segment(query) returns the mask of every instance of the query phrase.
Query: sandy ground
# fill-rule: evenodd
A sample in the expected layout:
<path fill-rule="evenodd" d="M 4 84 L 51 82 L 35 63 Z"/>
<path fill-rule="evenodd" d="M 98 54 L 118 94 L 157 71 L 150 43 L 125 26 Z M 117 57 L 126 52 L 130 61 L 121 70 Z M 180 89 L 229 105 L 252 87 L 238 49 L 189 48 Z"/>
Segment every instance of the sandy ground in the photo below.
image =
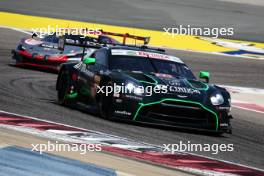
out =
<path fill-rule="evenodd" d="M 148 164 L 141 162 L 124 158 L 123 158 L 106 153 L 102 152 L 90 152 L 86 154 L 81 154 L 78 152 L 48 152 L 56 155 L 65 157 L 77 160 L 84 162 L 96 164 L 96 165 L 114 169 L 117 170 L 118 176 L 134 176 L 138 175 L 157 176 L 186 176 L 190 174 L 188 174 L 179 172 L 174 170 Z M 47 143 L 49 139 L 45 139 L 26 134 L 21 133 L 11 130 L 0 128 L 0 148 L 8 146 L 13 145 L 24 147 L 32 149 L 31 144 L 38 144 Z"/>

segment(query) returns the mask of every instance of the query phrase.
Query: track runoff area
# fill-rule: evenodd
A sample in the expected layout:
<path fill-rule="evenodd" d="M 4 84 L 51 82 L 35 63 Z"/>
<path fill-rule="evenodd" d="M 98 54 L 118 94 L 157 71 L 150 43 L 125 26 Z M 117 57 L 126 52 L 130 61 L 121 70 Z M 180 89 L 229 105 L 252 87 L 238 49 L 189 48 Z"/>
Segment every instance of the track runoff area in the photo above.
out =
<path fill-rule="evenodd" d="M 102 29 L 108 31 L 115 31 L 121 33 L 125 31 L 130 34 L 134 34 L 151 37 L 150 45 L 168 48 L 175 49 L 226 55 L 237 56 L 254 59 L 262 59 L 261 48 L 263 48 L 264 44 L 241 41 L 205 38 L 190 36 L 173 36 L 167 35 L 163 32 L 123 27 L 114 26 L 99 24 L 79 22 L 74 21 L 24 15 L 0 12 L 2 19 L 0 25 L 18 30 L 27 31 L 32 31 L 32 29 L 38 29 L 50 27 L 51 28 L 85 28 L 90 27 L 93 29 Z M 106 147 L 104 150 L 114 154 L 118 154 L 135 159 L 139 159 L 148 161 L 152 163 L 180 170 L 188 173 L 206 175 L 210 174 L 219 175 L 223 174 L 256 175 L 262 175 L 263 171 L 255 168 L 251 168 L 244 166 L 240 166 L 229 163 L 223 162 L 188 154 L 187 157 L 181 153 L 174 154 L 172 161 L 167 161 L 155 158 L 155 156 L 159 156 L 164 159 L 165 154 L 157 150 L 155 146 L 139 144 L 128 144 L 132 141 L 124 141 L 110 149 Z M 34 136 L 44 128 L 55 132 L 43 137 L 51 138 L 58 135 L 54 133 L 66 134 L 70 134 L 83 133 L 88 132 L 83 129 L 76 130 L 73 126 L 65 129 L 63 124 L 54 124 L 51 122 L 42 122 L 37 119 L 11 114 L 6 112 L 2 112 L 0 121 L 1 127 L 22 132 L 28 132 L 31 130 L 41 130 L 33 132 Z M 249 96 L 258 96 L 257 92 L 263 96 L 263 90 L 259 89 L 245 88 L 230 86 L 226 86 L 232 94 L 234 94 L 235 100 L 233 106 L 262 113 L 264 112 L 263 108 L 264 104 L 260 101 L 255 104 L 254 99 L 246 98 Z M 108 169 L 89 165 L 85 167 L 90 168 L 91 175 L 94 168 L 97 172 L 95 173 L 99 175 L 107 174 L 111 175 L 118 174 L 127 174 L 129 173 L 118 172 L 118 170 L 106 170 Z M 12 152 L 17 154 L 30 152 L 25 147 L 5 147 L 0 150 L 0 155 Z M 137 150 L 142 152 L 142 147 L 144 152 L 139 156 L 130 153 L 137 149 Z M 106 136 L 101 136 L 98 138 L 104 138 L 111 141 L 112 136 L 106 134 L 102 134 Z M 145 156 L 145 151 L 154 155 Z M 208 164 L 212 164 L 216 166 L 204 167 Z M 31 158 L 32 153 L 28 153 L 27 157 Z M 83 143 L 84 139 L 80 139 L 79 143 Z M 73 165 L 74 161 L 66 161 Z M 122 145 L 127 146 L 125 149 L 121 147 Z M 180 156 L 185 156 L 180 159 L 176 157 Z M 79 163 L 79 167 L 84 167 L 83 165 Z M 187 173 L 177 173 L 180 174 L 184 175 Z M 115 167 L 109 165 L 106 167 Z M 167 175 L 174 174 L 176 173 L 170 173 Z M 20 124 L 28 124 L 24 126 Z M 60 141 L 63 141 L 60 137 Z M 109 144 L 104 145 L 109 146 Z M 66 141 L 70 142 L 74 141 Z"/>

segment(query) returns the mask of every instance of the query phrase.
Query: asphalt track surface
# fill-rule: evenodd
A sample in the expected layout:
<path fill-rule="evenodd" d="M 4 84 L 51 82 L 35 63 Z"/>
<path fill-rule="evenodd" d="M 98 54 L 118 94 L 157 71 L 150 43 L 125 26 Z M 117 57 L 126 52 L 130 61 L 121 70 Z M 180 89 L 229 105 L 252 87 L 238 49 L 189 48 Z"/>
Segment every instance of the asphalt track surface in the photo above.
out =
<path fill-rule="evenodd" d="M 51 17 L 101 23 L 124 26 L 144 28 L 158 30 L 163 30 L 163 27 L 177 27 L 177 25 L 190 25 L 193 27 L 230 27 L 234 28 L 235 35 L 232 38 L 243 40 L 256 41 L 264 41 L 264 23 L 263 19 L 264 15 L 263 6 L 252 5 L 254 1 L 246 3 L 251 3 L 251 5 L 247 4 L 241 4 L 229 2 L 225 2 L 214 0 L 143 0 L 87 0 L 88 1 L 80 0 L 47 0 L 37 1 L 33 0 L 11 1 L 0 0 L 0 11 L 19 13 L 40 16 Z M 230 2 L 235 0 L 226 0 Z"/>
<path fill-rule="evenodd" d="M 207 143 L 211 144 L 216 143 L 233 143 L 235 148 L 235 152 L 224 152 L 214 155 L 207 153 L 199 153 L 204 155 L 248 165 L 264 169 L 263 162 L 264 164 L 264 119 L 262 114 L 247 111 L 234 108 L 232 113 L 235 118 L 233 121 L 234 135 L 228 135 L 226 134 L 222 137 L 217 137 L 206 134 L 201 134 L 189 131 L 183 131 L 168 129 L 160 129 L 115 122 L 104 120 L 85 112 L 60 106 L 56 104 L 56 96 L 55 87 L 56 75 L 49 73 L 26 69 L 16 68 L 9 66 L 10 60 L 10 50 L 15 47 L 20 38 L 25 35 L 18 32 L 0 29 L 0 109 L 8 111 L 32 116 L 44 119 L 112 134 L 154 144 L 161 145 L 165 143 L 177 143 L 181 140 L 187 144 L 188 139 L 191 143 Z M 92 22 L 160 30 L 164 27 L 175 27 L 180 24 L 185 25 L 189 24 L 193 27 L 235 27 L 235 33 L 233 38 L 243 40 L 264 41 L 264 23 L 263 19 L 264 15 L 263 6 L 258 7 L 253 5 L 219 2 L 215 0 L 190 0 L 186 1 L 174 0 L 113 0 L 110 4 L 108 0 L 91 0 L 87 1 L 75 0 L 76 1 L 68 0 L 61 1 L 55 0 L 50 0 L 36 1 L 32 0 L 16 1 L 4 1 L 0 0 L 0 11 L 3 11 L 26 14 Z M 215 83 L 240 86 L 264 88 L 264 62 L 259 60 L 247 60 L 238 58 L 192 53 L 172 50 L 168 53 L 181 57 L 192 69 L 196 74 L 200 70 L 207 70 L 211 72 L 212 77 L 211 82 Z"/>
<path fill-rule="evenodd" d="M 222 152 L 216 155 L 210 154 L 209 152 L 199 153 L 204 155 L 248 165 L 264 169 L 263 165 L 264 161 L 263 155 L 264 151 L 263 144 L 264 146 L 264 121 L 263 114 L 251 112 L 234 108 L 233 113 L 234 118 L 233 123 L 234 133 L 231 135 L 226 134 L 222 137 L 213 136 L 209 134 L 189 131 L 182 131 L 173 129 L 155 128 L 147 126 L 142 126 L 105 120 L 83 111 L 62 107 L 56 103 L 56 97 L 55 84 L 57 75 L 55 74 L 9 66 L 11 59 L 10 50 L 15 47 L 20 38 L 27 35 L 19 32 L 6 29 L 0 29 L 0 109 L 2 110 L 31 116 L 84 128 L 103 132 L 119 136 L 159 145 L 166 144 L 179 144 L 180 140 L 186 143 L 189 141 L 194 144 L 202 144 L 207 143 L 211 144 L 230 143 L 234 144 L 235 151 L 231 152 Z M 264 74 L 260 67 L 264 68 L 263 61 L 254 60 L 250 61 L 237 60 L 229 57 L 221 57 L 218 56 L 181 52 L 169 51 L 169 52 L 182 58 L 196 71 L 203 69 L 212 71 L 214 77 L 211 81 L 223 84 L 232 83 L 247 86 L 259 82 L 258 87 L 264 87 L 264 81 L 261 82 L 262 77 L 251 78 L 252 75 Z M 243 81 L 241 78 L 248 75 Z M 256 68 L 260 69 L 256 74 Z"/>

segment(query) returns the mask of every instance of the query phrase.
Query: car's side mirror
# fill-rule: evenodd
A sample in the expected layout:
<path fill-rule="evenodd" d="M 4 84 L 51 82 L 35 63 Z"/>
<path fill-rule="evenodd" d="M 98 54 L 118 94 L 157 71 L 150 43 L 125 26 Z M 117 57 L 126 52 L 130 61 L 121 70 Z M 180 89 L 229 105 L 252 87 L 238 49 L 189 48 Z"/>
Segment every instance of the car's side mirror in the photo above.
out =
<path fill-rule="evenodd" d="M 201 79 L 205 79 L 205 82 L 208 83 L 209 83 L 210 73 L 205 71 L 200 71 L 199 74 L 199 78 Z"/>
<path fill-rule="evenodd" d="M 86 65 L 91 65 L 95 64 L 96 60 L 96 59 L 91 57 L 87 57 L 83 59 L 83 63 L 88 64 Z"/>

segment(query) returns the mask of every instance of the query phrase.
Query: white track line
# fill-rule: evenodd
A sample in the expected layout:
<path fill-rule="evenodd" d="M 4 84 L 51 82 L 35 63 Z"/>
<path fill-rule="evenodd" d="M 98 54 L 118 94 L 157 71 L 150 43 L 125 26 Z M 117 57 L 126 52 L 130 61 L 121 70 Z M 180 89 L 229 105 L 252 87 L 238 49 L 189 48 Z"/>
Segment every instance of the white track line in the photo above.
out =
<path fill-rule="evenodd" d="M 30 35 L 32 35 L 32 32 L 31 32 L 24 30 L 12 27 L 2 26 L 0 26 L 0 28 L 6 29 L 10 29 L 16 31 Z"/>

